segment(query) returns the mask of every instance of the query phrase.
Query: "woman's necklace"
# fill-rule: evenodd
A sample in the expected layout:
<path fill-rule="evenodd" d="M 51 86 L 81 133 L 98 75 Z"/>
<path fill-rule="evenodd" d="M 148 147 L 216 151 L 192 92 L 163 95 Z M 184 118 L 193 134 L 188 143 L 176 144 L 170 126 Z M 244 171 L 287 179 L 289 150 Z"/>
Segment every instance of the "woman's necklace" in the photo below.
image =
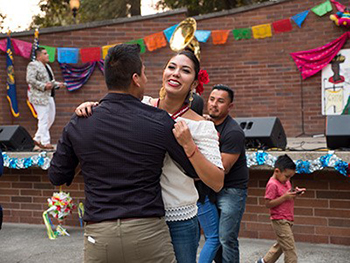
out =
<path fill-rule="evenodd" d="M 169 114 L 173 120 L 175 120 L 179 117 L 183 115 L 185 113 L 190 109 L 190 106 L 187 104 L 184 105 L 178 110 L 174 113 L 173 114 Z M 158 99 L 155 106 L 158 108 L 159 108 L 160 99 L 158 97 Z"/>

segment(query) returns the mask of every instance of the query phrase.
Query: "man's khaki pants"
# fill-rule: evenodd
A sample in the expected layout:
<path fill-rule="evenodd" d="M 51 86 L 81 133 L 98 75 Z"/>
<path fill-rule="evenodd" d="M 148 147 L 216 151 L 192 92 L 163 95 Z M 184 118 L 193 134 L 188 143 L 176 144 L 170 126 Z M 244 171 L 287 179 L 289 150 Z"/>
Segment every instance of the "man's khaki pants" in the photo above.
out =
<path fill-rule="evenodd" d="M 115 220 L 91 224 L 86 224 L 84 234 L 84 262 L 87 263 L 162 263 L 171 263 L 176 262 L 173 248 L 168 228 L 165 222 L 164 218 L 143 218 L 139 219 Z"/>
<path fill-rule="evenodd" d="M 286 220 L 272 220 L 272 226 L 277 237 L 277 243 L 273 245 L 267 253 L 263 258 L 265 263 L 272 263 L 276 262 L 282 253 L 284 253 L 284 263 L 297 263 L 297 257 L 295 243 L 293 234 L 292 230 L 293 222 Z"/>

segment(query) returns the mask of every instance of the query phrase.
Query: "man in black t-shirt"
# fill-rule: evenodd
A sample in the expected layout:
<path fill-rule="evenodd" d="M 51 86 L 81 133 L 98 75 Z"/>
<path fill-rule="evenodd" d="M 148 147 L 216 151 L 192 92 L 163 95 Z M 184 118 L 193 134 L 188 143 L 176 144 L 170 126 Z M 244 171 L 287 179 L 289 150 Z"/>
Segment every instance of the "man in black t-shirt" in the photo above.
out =
<path fill-rule="evenodd" d="M 240 224 L 245 208 L 247 193 L 247 188 L 249 177 L 249 172 L 246 161 L 245 148 L 245 136 L 243 131 L 237 122 L 233 120 L 229 113 L 233 105 L 234 93 L 232 89 L 225 85 L 220 84 L 214 86 L 208 100 L 207 106 L 209 115 L 214 123 L 216 128 L 219 133 L 219 138 L 220 150 L 225 171 L 225 177 L 224 186 L 217 196 L 217 206 L 220 212 L 219 233 L 219 237 L 222 248 L 217 254 L 214 262 L 223 262 L 236 263 L 240 261 L 239 256 L 239 251 L 238 236 L 240 228 Z"/>

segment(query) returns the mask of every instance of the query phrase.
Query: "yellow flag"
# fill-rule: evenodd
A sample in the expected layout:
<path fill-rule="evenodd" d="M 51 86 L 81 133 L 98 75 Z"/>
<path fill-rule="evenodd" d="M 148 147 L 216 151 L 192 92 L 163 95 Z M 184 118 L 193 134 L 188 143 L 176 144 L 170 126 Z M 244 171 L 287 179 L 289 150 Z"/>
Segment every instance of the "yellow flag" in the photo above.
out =
<path fill-rule="evenodd" d="M 264 24 L 260 25 L 254 26 L 252 27 L 253 37 L 256 39 L 270 37 L 272 36 L 271 24 Z"/>
<path fill-rule="evenodd" d="M 115 47 L 114 46 L 122 43 L 116 43 L 118 44 L 107 45 L 102 47 L 102 55 L 103 61 L 108 53 L 108 51 L 111 47 Z"/>

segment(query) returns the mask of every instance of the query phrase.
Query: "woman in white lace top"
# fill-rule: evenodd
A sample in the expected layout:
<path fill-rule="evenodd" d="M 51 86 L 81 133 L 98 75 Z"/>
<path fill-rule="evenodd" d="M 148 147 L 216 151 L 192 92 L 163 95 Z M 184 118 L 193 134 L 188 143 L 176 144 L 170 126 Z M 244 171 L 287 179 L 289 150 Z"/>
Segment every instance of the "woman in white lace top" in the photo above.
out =
<path fill-rule="evenodd" d="M 217 132 L 213 123 L 204 119 L 189 108 L 192 94 L 197 89 L 202 90 L 203 85 L 198 79 L 198 75 L 201 76 L 199 61 L 192 52 L 187 50 L 179 53 L 169 60 L 163 72 L 163 86 L 160 92 L 160 98 L 153 98 L 145 96 L 143 102 L 149 105 L 154 106 L 167 111 L 172 118 L 177 122 L 174 129 L 174 134 L 178 141 L 183 147 L 198 175 L 201 180 L 215 191 L 219 191 L 223 185 L 224 174 L 222 165 Z M 178 263 L 195 263 L 200 233 L 197 215 L 197 206 L 198 194 L 194 184 L 194 180 L 184 174 L 184 173 L 168 155 L 166 155 L 163 167 L 163 172 L 161 178 L 162 193 L 165 209 L 165 216 L 169 228 L 176 257 Z M 91 103 L 84 103 L 76 109 L 76 114 L 87 116 L 86 111 L 91 112 Z M 190 141 L 194 143 L 187 143 Z"/>

